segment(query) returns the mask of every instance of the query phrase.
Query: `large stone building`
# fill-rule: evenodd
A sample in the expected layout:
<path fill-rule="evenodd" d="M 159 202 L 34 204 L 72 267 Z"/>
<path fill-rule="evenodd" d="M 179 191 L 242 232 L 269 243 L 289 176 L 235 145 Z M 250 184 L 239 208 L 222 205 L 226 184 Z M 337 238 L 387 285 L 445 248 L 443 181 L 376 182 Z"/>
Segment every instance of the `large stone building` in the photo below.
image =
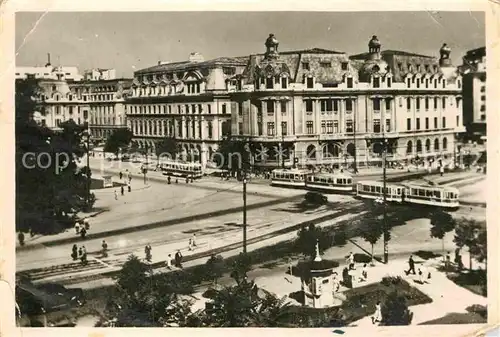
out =
<path fill-rule="evenodd" d="M 98 78 L 91 79 L 79 82 L 74 82 L 69 84 L 72 92 L 78 99 L 78 103 L 90 111 L 89 127 L 91 136 L 95 141 L 102 141 L 109 137 L 114 130 L 127 127 L 126 118 L 126 108 L 125 99 L 128 94 L 132 80 L 122 78 L 106 79 L 102 79 Z"/>
<path fill-rule="evenodd" d="M 131 83 L 132 79 L 123 79 L 109 78 L 110 71 L 106 70 L 104 77 L 95 75 L 95 71 L 90 73 L 95 76 L 80 80 L 41 78 L 37 79 L 43 99 L 45 113 L 35 112 L 34 117 L 37 122 L 50 128 L 58 129 L 62 122 L 72 119 L 78 124 L 88 124 L 91 137 L 97 141 L 103 140 L 118 128 L 126 128 L 125 98 Z M 38 78 L 31 73 L 30 77 Z"/>
<path fill-rule="evenodd" d="M 460 68 L 463 75 L 463 123 L 467 130 L 465 139 L 481 144 L 486 142 L 486 49 L 484 47 L 468 51 L 463 58 L 463 64 Z"/>
<path fill-rule="evenodd" d="M 451 159 L 455 150 L 455 133 L 462 131 L 461 104 L 461 77 L 451 63 L 449 47 L 444 44 L 440 51 L 440 58 L 390 50 L 381 51 L 381 43 L 375 36 L 369 41 L 369 52 L 349 57 L 346 53 L 320 49 L 315 49 L 285 52 L 278 52 L 279 41 L 271 34 L 266 41 L 266 52 L 262 55 L 251 55 L 248 64 L 243 73 L 232 76 L 228 89 L 230 100 L 234 103 L 232 133 L 249 142 L 254 153 L 254 167 L 265 166 L 292 165 L 295 160 L 300 166 L 330 164 L 337 165 L 354 164 L 361 165 L 380 161 L 384 138 L 387 142 L 388 159 L 398 161 L 422 158 L 437 163 L 439 159 Z"/>
<path fill-rule="evenodd" d="M 200 54 L 192 53 L 187 61 L 172 63 L 163 63 L 144 69 L 135 72 L 130 94 L 127 101 L 127 124 L 134 134 L 134 139 L 141 148 L 147 148 L 148 152 L 153 152 L 158 141 L 166 137 L 174 137 L 177 141 L 179 147 L 177 153 L 182 158 L 190 158 L 206 164 L 217 150 L 220 141 L 222 137 L 231 133 L 231 116 L 234 106 L 231 102 L 226 83 L 227 79 L 243 71 L 247 63 L 247 58 L 235 58 L 223 57 L 211 60 L 205 61 Z"/>

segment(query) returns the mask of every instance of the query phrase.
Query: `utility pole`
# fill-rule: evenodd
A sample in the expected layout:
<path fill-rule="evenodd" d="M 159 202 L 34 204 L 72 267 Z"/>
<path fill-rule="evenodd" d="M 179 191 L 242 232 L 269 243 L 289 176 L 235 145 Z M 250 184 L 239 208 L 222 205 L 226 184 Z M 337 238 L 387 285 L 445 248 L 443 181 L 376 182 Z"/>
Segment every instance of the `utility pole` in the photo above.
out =
<path fill-rule="evenodd" d="M 281 139 L 282 137 L 281 146 L 281 151 L 282 165 L 282 169 L 286 168 L 285 167 L 285 158 L 284 153 L 285 149 L 284 145 L 284 132 L 282 128 L 281 133 Z M 281 127 L 283 128 L 283 123 Z"/>
<path fill-rule="evenodd" d="M 89 208 L 88 210 L 90 211 L 90 191 L 91 183 L 90 164 L 89 160 L 90 154 L 90 131 L 87 124 L 87 149 L 87 167 L 88 171 L 87 188 L 87 207 Z"/>
<path fill-rule="evenodd" d="M 353 116 L 354 114 L 353 121 L 353 134 L 354 152 L 354 167 L 353 167 L 355 175 L 358 172 L 357 167 L 357 156 L 356 137 L 356 115 L 357 109 L 353 109 Z"/>
<path fill-rule="evenodd" d="M 383 205 L 382 203 L 383 211 L 383 235 L 384 257 L 384 263 L 387 264 L 388 262 L 388 239 L 387 216 L 386 206 L 387 202 L 387 194 L 386 187 L 387 183 L 386 170 L 387 143 L 385 135 L 385 124 L 381 124 L 382 130 L 383 152 L 382 164 L 383 166 L 383 191 L 382 189 L 383 197 Z"/>
<path fill-rule="evenodd" d="M 243 253 L 246 254 L 247 252 L 247 214 L 246 195 L 246 190 L 247 180 L 246 171 L 243 171 Z"/>

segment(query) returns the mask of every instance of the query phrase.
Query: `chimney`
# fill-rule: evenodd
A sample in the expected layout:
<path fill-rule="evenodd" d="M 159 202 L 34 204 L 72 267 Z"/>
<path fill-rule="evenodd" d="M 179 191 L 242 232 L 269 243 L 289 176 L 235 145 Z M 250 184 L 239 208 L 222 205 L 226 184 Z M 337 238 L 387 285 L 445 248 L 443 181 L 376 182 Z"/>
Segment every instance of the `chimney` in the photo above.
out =
<path fill-rule="evenodd" d="M 51 66 L 50 57 L 50 53 L 47 53 L 48 61 L 46 65 L 44 66 L 47 67 Z"/>

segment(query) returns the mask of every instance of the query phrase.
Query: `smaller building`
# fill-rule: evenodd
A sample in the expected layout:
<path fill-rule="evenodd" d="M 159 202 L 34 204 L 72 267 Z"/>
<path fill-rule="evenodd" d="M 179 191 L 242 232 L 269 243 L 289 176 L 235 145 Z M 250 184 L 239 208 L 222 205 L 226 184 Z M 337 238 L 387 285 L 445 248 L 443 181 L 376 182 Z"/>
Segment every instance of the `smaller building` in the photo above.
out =
<path fill-rule="evenodd" d="M 486 141 L 486 48 L 482 47 L 467 52 L 463 59 L 463 64 L 460 68 L 463 78 L 463 121 L 466 128 L 466 133 L 464 139 L 467 142 L 471 142 L 483 145 Z"/>
<path fill-rule="evenodd" d="M 50 54 L 48 54 L 48 58 L 47 63 L 43 66 L 16 66 L 15 75 L 15 79 L 26 79 L 30 77 L 37 79 L 57 80 L 62 81 L 80 81 L 84 78 L 79 72 L 78 68 L 73 66 L 52 66 L 50 59 Z"/>
<path fill-rule="evenodd" d="M 89 81 L 107 80 L 111 80 L 116 79 L 116 70 L 114 69 L 106 69 L 96 68 L 94 69 L 86 70 L 84 73 L 84 80 Z"/>

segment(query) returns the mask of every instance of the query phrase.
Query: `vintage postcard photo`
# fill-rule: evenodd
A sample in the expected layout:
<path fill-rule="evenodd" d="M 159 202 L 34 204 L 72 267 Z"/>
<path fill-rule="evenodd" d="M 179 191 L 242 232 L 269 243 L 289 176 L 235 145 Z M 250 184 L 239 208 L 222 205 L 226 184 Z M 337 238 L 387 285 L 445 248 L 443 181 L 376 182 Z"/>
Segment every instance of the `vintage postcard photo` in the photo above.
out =
<path fill-rule="evenodd" d="M 352 327 L 370 334 L 394 326 L 410 328 L 457 325 L 466 334 L 468 324 L 478 329 L 493 321 L 489 315 L 487 220 L 486 212 L 488 183 L 487 148 L 496 136 L 487 136 L 487 48 L 485 11 L 211 11 L 147 11 L 145 12 L 19 11 L 13 14 L 15 64 L 12 68 L 12 126 L 15 193 L 12 242 L 15 264 L 15 325 L 24 332 L 36 327 L 79 327 L 87 328 L 238 327 L 328 328 L 330 334 L 348 334 Z"/>

